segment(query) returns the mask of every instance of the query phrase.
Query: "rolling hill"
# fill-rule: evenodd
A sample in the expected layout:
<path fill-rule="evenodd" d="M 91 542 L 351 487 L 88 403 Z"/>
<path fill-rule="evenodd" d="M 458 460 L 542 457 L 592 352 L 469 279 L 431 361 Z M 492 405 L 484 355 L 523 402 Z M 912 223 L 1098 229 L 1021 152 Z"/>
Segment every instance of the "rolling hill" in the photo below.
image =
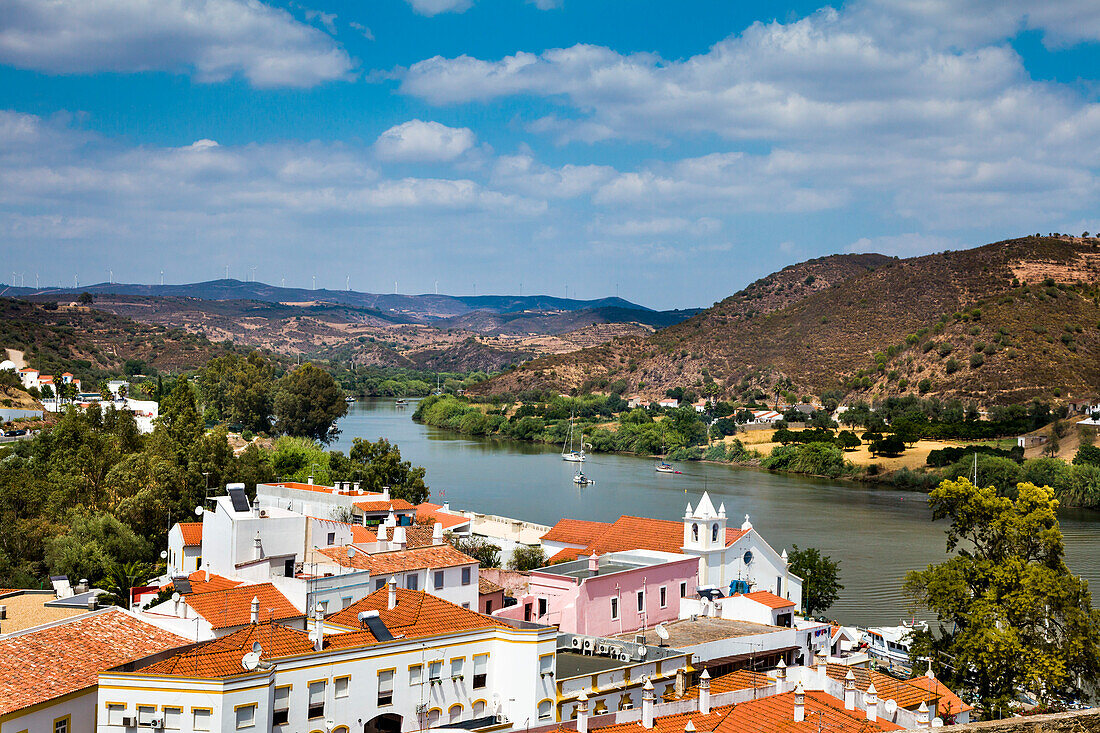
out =
<path fill-rule="evenodd" d="M 542 357 L 478 386 L 479 392 L 520 392 L 526 390 L 586 390 L 624 379 L 630 391 L 657 397 L 673 386 L 700 388 L 712 381 L 726 398 L 743 398 L 757 392 L 815 396 L 834 389 L 852 399 L 873 399 L 896 393 L 969 397 L 985 404 L 1096 394 L 1100 387 L 1100 239 L 1032 236 L 990 244 L 973 249 L 902 259 L 873 255 L 841 255 L 803 262 L 768 276 L 692 318 L 641 338 L 618 339 L 575 353 Z"/>

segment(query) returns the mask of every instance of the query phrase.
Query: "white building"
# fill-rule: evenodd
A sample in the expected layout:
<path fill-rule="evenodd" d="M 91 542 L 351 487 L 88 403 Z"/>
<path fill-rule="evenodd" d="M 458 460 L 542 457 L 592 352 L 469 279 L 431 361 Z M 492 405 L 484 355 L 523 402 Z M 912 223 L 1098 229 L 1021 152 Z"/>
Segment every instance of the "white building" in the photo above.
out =
<path fill-rule="evenodd" d="M 391 499 L 388 489 L 380 493 L 361 490 L 358 482 L 336 482 L 335 487 L 316 484 L 287 481 L 271 484 L 256 484 L 256 504 L 262 508 L 278 508 L 314 517 L 336 519 L 362 525 L 371 525 L 380 523 L 393 513 L 399 524 L 406 526 L 414 524 L 417 513 L 416 507 L 403 499 Z"/>
<path fill-rule="evenodd" d="M 309 633 L 270 622 L 250 624 L 233 634 L 167 658 L 154 658 L 125 670 L 100 674 L 97 730 L 101 733 L 128 733 L 135 723 L 189 731 L 253 730 L 394 733 L 460 723 L 470 728 L 499 727 L 497 715 L 506 727 L 521 728 L 554 721 L 556 632 L 546 627 L 520 628 L 461 608 L 426 593 L 399 589 L 394 584 L 325 619 L 312 620 Z"/>
<path fill-rule="evenodd" d="M 280 575 L 293 577 L 297 563 L 303 560 L 305 550 L 306 516 L 280 508 L 249 504 L 242 485 L 229 485 L 230 496 L 217 496 L 212 500 L 213 506 L 202 513 L 202 567 L 210 572 L 235 578 L 241 569 L 258 561 L 264 562 Z"/>
<path fill-rule="evenodd" d="M 202 522 L 176 523 L 170 530 L 168 537 L 168 556 L 167 561 L 168 575 L 172 577 L 188 574 L 201 568 L 202 558 Z"/>

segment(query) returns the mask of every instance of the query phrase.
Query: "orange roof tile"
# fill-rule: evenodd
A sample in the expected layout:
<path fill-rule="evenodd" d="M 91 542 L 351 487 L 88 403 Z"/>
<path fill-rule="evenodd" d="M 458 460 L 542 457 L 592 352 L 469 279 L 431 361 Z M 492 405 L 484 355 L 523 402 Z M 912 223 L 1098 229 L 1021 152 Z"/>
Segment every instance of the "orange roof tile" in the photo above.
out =
<path fill-rule="evenodd" d="M 613 523 L 603 525 L 604 529 L 588 542 L 582 550 L 576 551 L 570 548 L 560 551 L 550 558 L 551 563 L 575 559 L 579 556 L 638 549 L 680 553 L 683 546 L 683 522 L 674 520 L 666 520 L 629 516 L 622 516 Z M 744 536 L 748 530 L 726 528 L 726 546 L 730 546 Z M 581 537 L 580 533 L 564 529 L 568 536 Z M 553 529 L 544 538 L 554 533 Z"/>
<path fill-rule="evenodd" d="M 417 513 L 417 521 L 422 522 L 440 522 L 445 530 L 458 526 L 469 523 L 470 519 L 465 516 L 447 511 L 443 511 L 441 506 L 433 503 L 426 502 L 416 505 Z"/>
<path fill-rule="evenodd" d="M 590 732 L 611 733 L 682 733 L 690 720 L 698 733 L 709 733 L 719 727 L 722 722 L 733 710 L 733 706 L 727 706 L 713 708 L 711 713 L 704 715 L 696 711 L 655 717 L 653 728 L 648 730 L 642 727 L 641 722 L 629 722 L 597 727 L 589 727 Z M 640 693 L 635 693 L 635 707 L 640 704 Z"/>
<path fill-rule="evenodd" d="M 243 583 L 223 576 L 210 573 L 204 570 L 196 570 L 189 574 L 187 577 L 191 584 L 191 593 L 196 594 L 232 588 L 239 586 Z"/>
<path fill-rule="evenodd" d="M 408 638 L 436 635 L 456 631 L 495 628 L 509 628 L 506 624 L 492 617 L 483 615 L 424 592 L 397 589 L 397 603 L 394 609 L 388 609 L 388 588 L 383 588 L 325 619 L 330 623 L 356 629 L 362 629 L 357 615 L 363 611 L 378 611 L 381 619 L 389 631 L 395 636 L 402 635 Z M 373 638 L 367 629 L 352 633 L 333 635 L 327 638 L 335 645 L 343 646 L 367 643 L 360 636 L 365 633 L 368 639 Z"/>
<path fill-rule="evenodd" d="M 781 597 L 769 591 L 762 590 L 752 592 L 745 594 L 737 594 L 773 609 L 777 609 L 795 606 L 793 601 Z"/>
<path fill-rule="evenodd" d="M 806 691 L 804 699 L 805 719 L 800 722 L 793 721 L 794 705 L 794 693 L 790 692 L 757 699 L 736 705 L 715 729 L 715 733 L 817 733 L 824 730 L 854 733 L 901 730 L 900 726 L 881 719 L 872 722 L 867 720 L 865 712 L 857 710 L 849 711 L 844 709 L 843 702 L 821 691 Z"/>
<path fill-rule="evenodd" d="M 715 694 L 744 689 L 762 688 L 775 683 L 766 674 L 747 670 L 738 670 L 712 679 L 710 683 L 711 695 Z M 697 684 L 687 689 L 682 696 L 676 697 L 673 693 L 665 698 L 669 700 L 688 699 L 696 699 L 699 695 L 699 685 Z"/>
<path fill-rule="evenodd" d="M 609 523 L 594 521 L 565 518 L 558 521 L 541 539 L 546 541 L 586 547 L 611 527 Z"/>
<path fill-rule="evenodd" d="M 374 500 L 355 502 L 354 506 L 364 512 L 387 512 L 391 510 L 395 512 L 406 512 L 413 511 L 417 508 L 407 501 L 402 499 L 393 499 L 389 500 L 378 499 Z"/>
<path fill-rule="evenodd" d="M 548 564 L 553 564 L 575 560 L 585 551 L 583 549 L 573 548 L 564 548 L 547 559 Z"/>
<path fill-rule="evenodd" d="M 909 684 L 928 691 L 939 696 L 937 707 L 937 713 L 938 717 L 954 716 L 974 709 L 974 707 L 964 702 L 952 690 L 935 678 L 931 678 L 921 675 L 908 680 Z"/>
<path fill-rule="evenodd" d="M 922 701 L 931 705 L 937 701 L 940 696 L 936 693 L 912 684 L 911 680 L 903 681 L 882 673 L 855 667 L 850 668 L 841 664 L 828 664 L 826 670 L 829 677 L 842 682 L 851 668 L 857 689 L 866 691 L 873 681 L 880 699 L 893 699 L 901 708 L 916 709 Z"/>
<path fill-rule="evenodd" d="M 381 575 L 428 568 L 443 568 L 476 563 L 478 561 L 447 544 L 431 546 L 381 552 L 371 554 L 361 550 L 353 550 L 349 546 L 333 548 L 324 548 L 319 551 L 343 567 L 367 570 L 373 575 Z"/>
<path fill-rule="evenodd" d="M 228 677 L 250 673 L 243 668 L 241 661 L 245 653 L 251 652 L 253 643 L 258 642 L 261 647 L 261 660 L 306 654 L 313 651 L 313 645 L 308 636 L 307 632 L 289 628 L 274 622 L 266 622 L 255 625 L 249 625 L 232 633 L 140 669 L 142 674 L 213 678 Z"/>
<path fill-rule="evenodd" d="M 11 636 L 0 641 L 0 678 L 5 682 L 0 687 L 0 715 L 14 711 L 95 685 L 100 672 L 145 656 L 187 644 L 188 640 L 167 632 L 135 618 L 121 609 L 111 608 L 103 611 L 82 615 L 56 625 Z"/>
<path fill-rule="evenodd" d="M 184 546 L 201 546 L 202 540 L 202 522 L 189 522 L 185 523 L 181 522 L 179 525 L 184 543 Z"/>
<path fill-rule="evenodd" d="M 484 595 L 503 592 L 504 588 L 497 584 L 479 576 L 479 595 Z"/>
<path fill-rule="evenodd" d="M 272 620 L 277 621 L 303 617 L 304 613 L 292 605 L 289 600 L 270 583 L 239 586 L 234 588 L 193 594 L 186 597 L 187 605 L 211 624 L 214 630 L 251 623 L 251 601 L 253 597 L 259 598 L 259 616 L 261 620 Z"/>

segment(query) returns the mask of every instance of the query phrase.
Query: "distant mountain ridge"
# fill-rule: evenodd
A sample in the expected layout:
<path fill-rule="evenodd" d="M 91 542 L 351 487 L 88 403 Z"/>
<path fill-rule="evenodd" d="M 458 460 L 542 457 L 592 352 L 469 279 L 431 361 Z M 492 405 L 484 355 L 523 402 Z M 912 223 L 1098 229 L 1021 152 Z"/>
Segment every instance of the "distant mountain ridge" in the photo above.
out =
<path fill-rule="evenodd" d="M 583 300 L 541 295 L 522 296 L 506 295 L 457 296 L 430 294 L 383 294 L 346 290 L 291 288 L 275 286 L 256 281 L 241 281 L 234 279 L 220 279 L 205 282 L 170 285 L 111 283 L 100 283 L 74 288 L 42 288 L 8 287 L 1 293 L 8 297 L 28 297 L 58 295 L 75 296 L 82 292 L 131 296 L 182 297 L 213 301 L 228 300 L 254 300 L 271 303 L 292 303 L 325 302 L 386 312 L 396 312 L 427 320 L 452 317 L 480 310 L 498 313 L 525 311 L 572 311 L 611 307 L 647 312 L 654 312 L 649 308 L 617 297 Z"/>
<path fill-rule="evenodd" d="M 530 390 L 585 391 L 623 379 L 629 391 L 657 397 L 675 386 L 700 391 L 712 382 L 726 399 L 744 399 L 755 394 L 819 395 L 834 390 L 852 399 L 874 400 L 893 395 L 916 394 L 973 399 L 985 404 L 1100 395 L 1100 239 L 1029 236 L 964 250 L 900 259 L 877 255 L 836 255 L 794 265 L 761 280 L 691 318 L 644 337 L 619 339 L 576 352 L 540 357 L 477 387 L 477 392 L 514 394 Z"/>

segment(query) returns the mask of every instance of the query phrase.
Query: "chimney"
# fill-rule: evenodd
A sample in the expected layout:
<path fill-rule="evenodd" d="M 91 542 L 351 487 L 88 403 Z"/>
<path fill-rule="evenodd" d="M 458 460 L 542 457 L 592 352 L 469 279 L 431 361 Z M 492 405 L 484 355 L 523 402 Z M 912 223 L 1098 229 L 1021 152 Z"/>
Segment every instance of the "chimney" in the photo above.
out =
<path fill-rule="evenodd" d="M 577 705 L 576 728 L 577 733 L 587 733 L 588 729 L 588 700 L 587 695 L 582 691 L 577 699 Z"/>
<path fill-rule="evenodd" d="M 705 715 L 711 713 L 711 696 L 710 683 L 711 677 L 708 670 L 704 669 L 700 679 L 699 688 L 699 712 Z"/>
<path fill-rule="evenodd" d="M 250 624 L 259 624 L 259 601 L 258 597 L 254 596 L 251 602 L 250 617 Z"/>
<path fill-rule="evenodd" d="M 648 730 L 654 728 L 654 716 L 655 694 L 653 684 L 647 677 L 643 685 L 642 694 L 642 702 L 641 723 L 642 727 Z"/>
<path fill-rule="evenodd" d="M 816 670 L 823 689 L 827 678 L 827 657 L 823 648 L 815 651 L 815 660 Z"/>
<path fill-rule="evenodd" d="M 390 611 L 395 608 L 397 604 L 397 581 L 395 576 L 391 576 L 388 582 L 388 598 L 387 607 Z"/>
<path fill-rule="evenodd" d="M 442 506 L 442 511 L 446 512 L 450 512 L 449 502 L 445 502 Z"/>
<path fill-rule="evenodd" d="M 385 551 L 389 548 L 388 533 L 388 527 L 384 522 L 378 525 L 377 536 L 380 551 Z"/>
<path fill-rule="evenodd" d="M 360 482 L 357 481 L 353 483 L 353 490 L 357 495 L 360 491 Z"/>
<path fill-rule="evenodd" d="M 776 669 L 776 695 L 781 694 L 785 692 L 787 670 L 787 666 L 782 658 L 778 662 Z"/>
<path fill-rule="evenodd" d="M 444 540 L 443 525 L 438 522 L 433 525 L 432 545 L 439 545 L 443 544 Z"/>
<path fill-rule="evenodd" d="M 926 701 L 922 700 L 917 712 L 917 728 L 926 728 L 930 727 L 930 718 L 929 709 Z"/>
<path fill-rule="evenodd" d="M 314 647 L 315 651 L 322 651 L 324 644 L 324 611 L 322 606 L 319 602 L 315 608 Z"/>
<path fill-rule="evenodd" d="M 391 497 L 390 496 L 390 486 L 384 486 L 383 488 L 381 501 L 389 501 Z"/>
<path fill-rule="evenodd" d="M 313 485 L 314 483 L 314 478 L 312 474 L 310 474 L 307 479 L 308 485 Z"/>
<path fill-rule="evenodd" d="M 878 701 L 876 688 L 872 682 L 865 693 L 865 700 L 867 719 L 870 721 L 877 721 L 877 707 Z"/>
<path fill-rule="evenodd" d="M 686 690 L 686 673 L 682 667 L 675 672 L 674 690 L 675 696 L 678 698 L 683 696 Z"/>
<path fill-rule="evenodd" d="M 593 554 L 589 556 L 588 561 L 588 568 L 589 572 L 593 575 L 598 575 L 599 569 L 599 557 L 597 553 L 593 552 Z"/>
<path fill-rule="evenodd" d="M 846 710 L 854 710 L 856 698 L 856 685 L 853 671 L 849 669 L 844 681 L 844 706 Z"/>
<path fill-rule="evenodd" d="M 805 695 L 803 686 L 800 679 L 794 690 L 793 722 L 803 722 L 805 719 Z"/>
<path fill-rule="evenodd" d="M 93 595 L 88 597 L 87 602 L 87 607 L 88 611 L 94 611 L 97 607 L 98 604 L 96 596 Z"/>
<path fill-rule="evenodd" d="M 929 658 L 929 663 L 927 671 L 926 669 L 925 677 L 931 680 L 936 679 L 932 668 L 931 658 Z"/>
<path fill-rule="evenodd" d="M 406 529 L 402 526 L 398 526 L 393 529 L 392 549 L 399 550 L 404 550 L 406 547 Z"/>
<path fill-rule="evenodd" d="M 254 549 L 254 557 L 253 559 L 257 560 L 262 559 L 263 555 L 262 544 L 262 540 L 258 531 L 253 541 Z"/>
<path fill-rule="evenodd" d="M 684 729 L 685 733 L 695 733 L 696 729 L 691 719 L 689 718 L 686 724 Z"/>

